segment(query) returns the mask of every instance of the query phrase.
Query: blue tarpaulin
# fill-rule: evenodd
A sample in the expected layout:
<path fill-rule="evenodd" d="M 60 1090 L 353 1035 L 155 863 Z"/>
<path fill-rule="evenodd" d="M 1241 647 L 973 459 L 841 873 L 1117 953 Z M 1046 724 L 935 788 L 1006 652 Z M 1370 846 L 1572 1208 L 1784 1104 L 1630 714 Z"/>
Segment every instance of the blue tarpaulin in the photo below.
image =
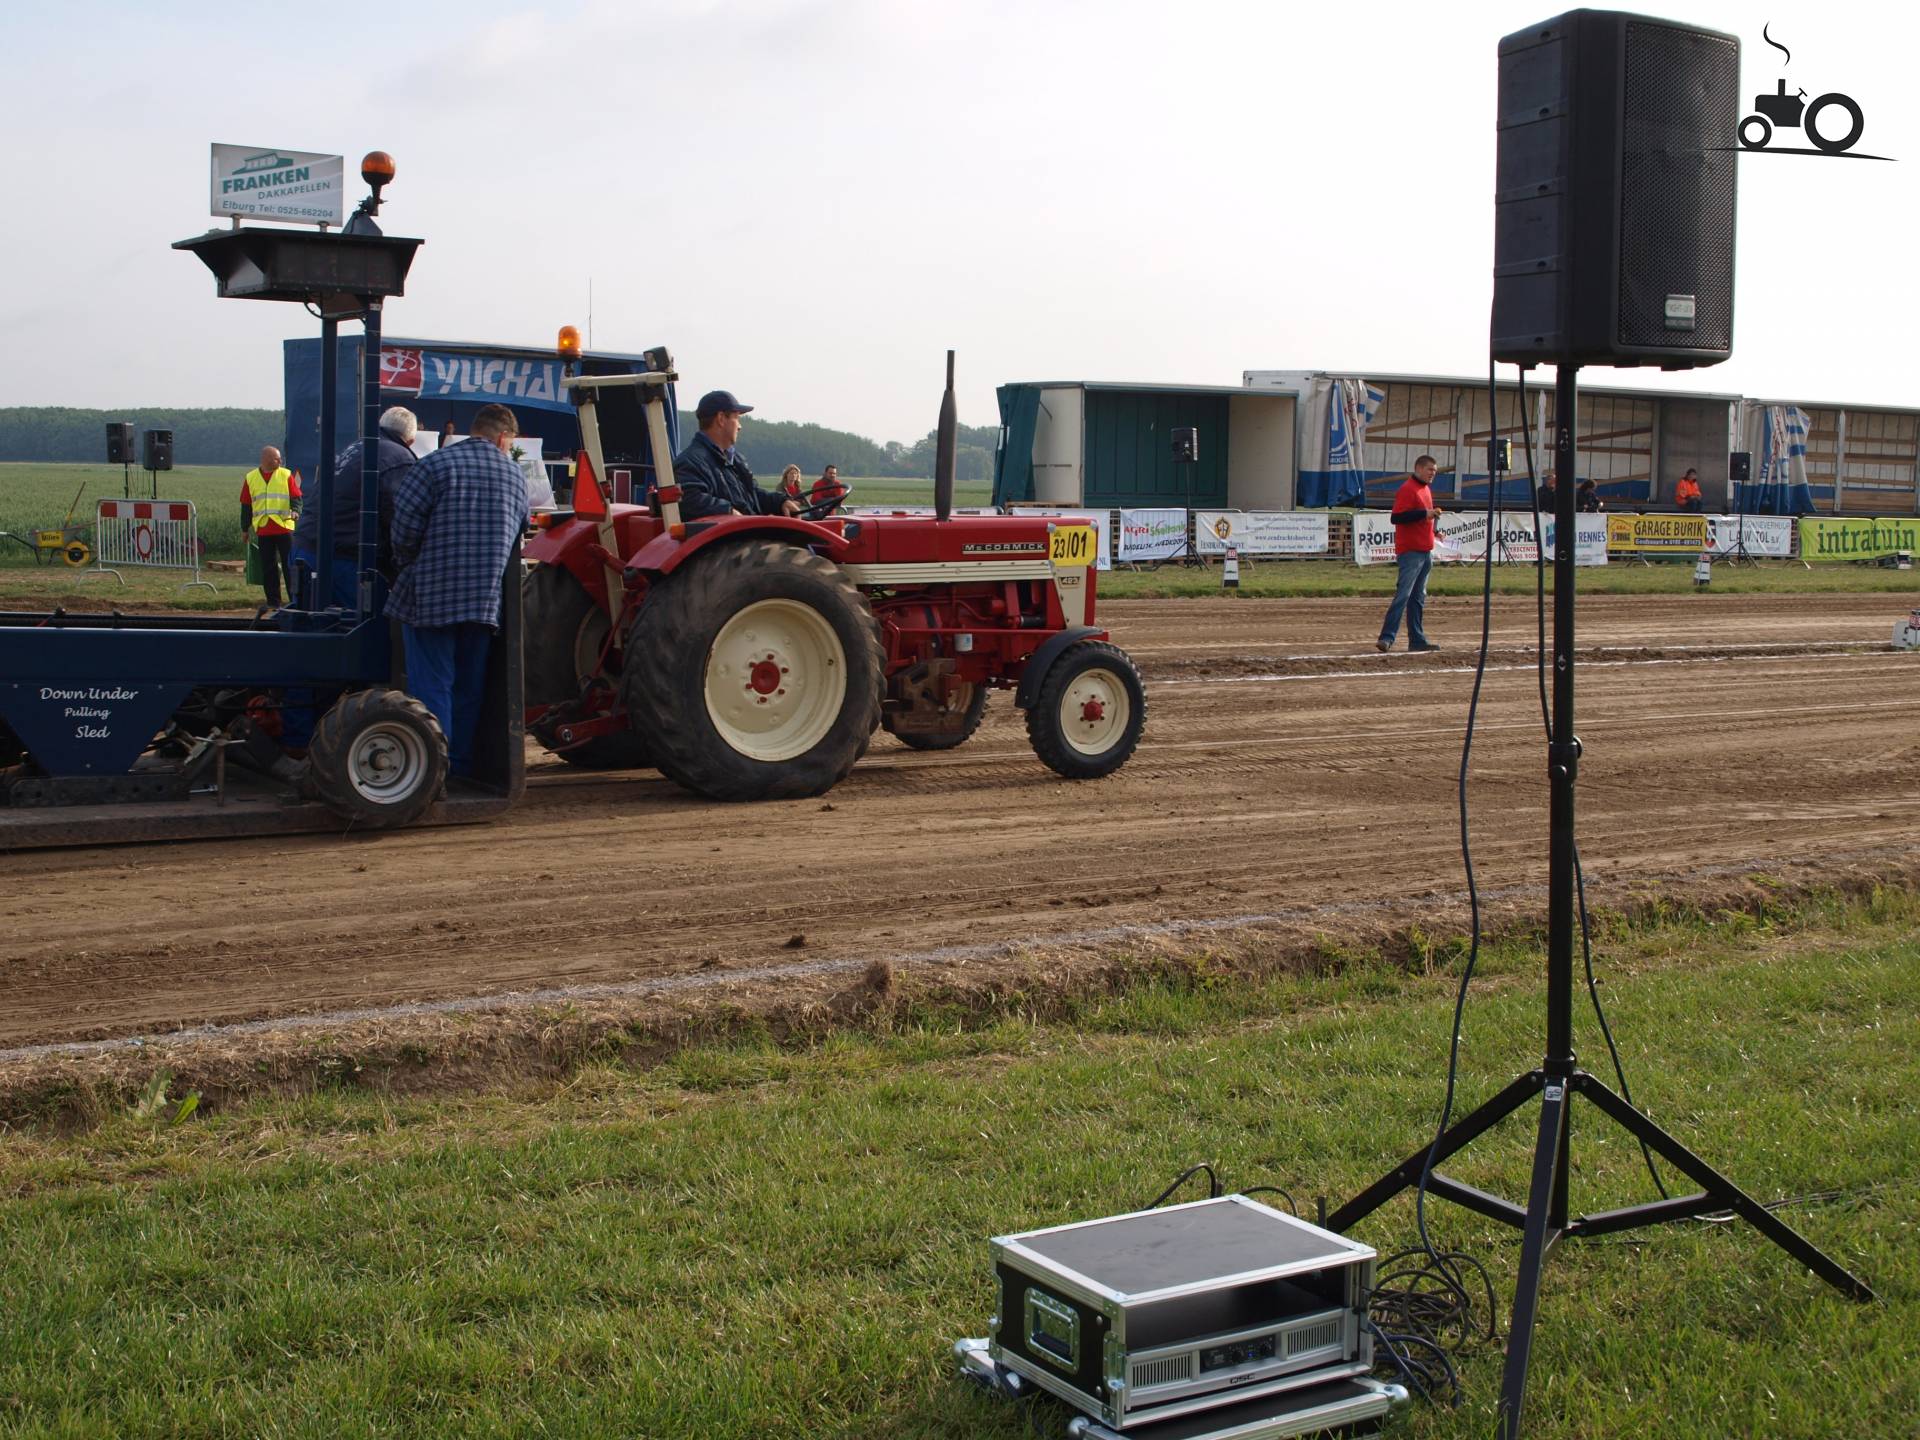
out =
<path fill-rule="evenodd" d="M 1809 423 L 1806 411 L 1796 405 L 1771 404 L 1760 408 L 1760 451 L 1752 482 L 1735 486 L 1735 511 L 1753 514 L 1798 515 L 1812 512 L 1815 508 L 1806 470 L 1806 442 Z"/>
<path fill-rule="evenodd" d="M 385 337 L 382 344 L 381 408 L 400 403 L 416 413 L 422 432 L 437 432 L 450 420 L 462 434 L 481 405 L 501 402 L 513 410 L 523 435 L 540 437 L 545 457 L 570 458 L 581 445 L 576 415 L 562 384 L 563 364 L 548 351 Z M 315 337 L 284 341 L 286 434 L 282 448 L 287 464 L 307 478 L 318 475 L 322 341 Z M 359 378 L 364 336 L 342 334 L 338 343 L 336 434 L 327 453 L 336 456 L 362 435 Z M 645 369 L 644 357 L 590 352 L 578 362 L 586 374 L 635 374 Z M 624 443 L 604 434 L 610 462 L 645 455 L 643 434 Z M 666 403 L 670 440 L 677 445 L 678 420 L 671 386 Z"/>
<path fill-rule="evenodd" d="M 1003 440 L 996 455 L 992 503 L 997 506 L 1016 501 L 1034 500 L 1032 459 L 1040 402 L 1039 386 L 1010 384 L 996 388 Z"/>

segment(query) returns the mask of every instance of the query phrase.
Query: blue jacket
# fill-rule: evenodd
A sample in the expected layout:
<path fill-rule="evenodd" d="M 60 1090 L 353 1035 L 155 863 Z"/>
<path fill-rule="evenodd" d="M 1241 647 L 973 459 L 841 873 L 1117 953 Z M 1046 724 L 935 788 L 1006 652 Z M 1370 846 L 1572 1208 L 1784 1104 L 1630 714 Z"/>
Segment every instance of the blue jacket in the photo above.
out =
<path fill-rule="evenodd" d="M 681 513 L 688 520 L 728 514 L 734 510 L 747 514 L 779 514 L 783 507 L 784 495 L 757 489 L 752 472 L 737 451 L 724 452 L 703 433 L 697 433 L 675 461 L 674 476 L 682 490 Z"/>
<path fill-rule="evenodd" d="M 359 493 L 362 443 L 357 441 L 337 458 L 329 482 L 332 501 L 335 555 L 356 558 L 360 531 Z M 394 498 L 402 478 L 418 457 L 405 446 L 382 431 L 378 443 L 378 567 L 390 580 L 392 576 L 391 537 Z M 308 499 L 297 522 L 293 549 L 308 557 L 319 554 L 315 539 L 319 516 L 317 497 Z"/>

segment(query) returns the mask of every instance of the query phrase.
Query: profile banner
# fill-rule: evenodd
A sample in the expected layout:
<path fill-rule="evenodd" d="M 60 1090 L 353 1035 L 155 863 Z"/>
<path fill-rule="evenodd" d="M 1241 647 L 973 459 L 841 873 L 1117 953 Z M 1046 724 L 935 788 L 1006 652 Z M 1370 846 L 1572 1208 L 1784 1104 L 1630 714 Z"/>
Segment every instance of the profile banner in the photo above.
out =
<path fill-rule="evenodd" d="M 1799 519 L 1800 558 L 1805 561 L 1851 561 L 1920 551 L 1920 519 L 1886 518 L 1826 518 L 1804 517 Z"/>
<path fill-rule="evenodd" d="M 1435 563 L 1477 563 L 1485 560 L 1489 530 L 1486 512 L 1443 512 L 1436 525 L 1436 544 L 1433 554 Z M 1531 513 L 1502 511 L 1493 534 L 1495 563 L 1534 564 L 1541 552 Z M 1394 529 L 1386 512 L 1356 512 L 1353 517 L 1355 564 L 1395 564 Z M 1606 565 L 1608 540 L 1605 515 L 1585 514 L 1576 516 L 1575 563 L 1583 566 Z M 1544 523 L 1547 550 L 1551 555 L 1556 537 L 1555 522 L 1549 517 Z"/>
<path fill-rule="evenodd" d="M 1606 518 L 1606 543 L 1609 550 L 1627 553 L 1697 553 L 1709 547 L 1709 517 L 1701 514 L 1608 514 Z"/>
<path fill-rule="evenodd" d="M 1223 555 L 1230 547 L 1242 556 L 1325 554 L 1329 541 L 1329 517 L 1322 513 L 1203 510 L 1195 512 L 1195 549 L 1201 555 Z"/>
<path fill-rule="evenodd" d="M 381 353 L 381 387 L 423 399 L 475 403 L 495 403 L 572 413 L 574 408 L 564 386 L 565 364 L 558 360 L 529 360 L 384 346 Z"/>

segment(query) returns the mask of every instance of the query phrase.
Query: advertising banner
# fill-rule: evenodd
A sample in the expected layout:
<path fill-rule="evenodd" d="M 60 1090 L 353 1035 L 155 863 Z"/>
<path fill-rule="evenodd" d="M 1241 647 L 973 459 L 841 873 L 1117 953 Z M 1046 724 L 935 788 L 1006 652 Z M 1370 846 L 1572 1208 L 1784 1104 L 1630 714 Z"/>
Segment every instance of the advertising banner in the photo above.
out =
<path fill-rule="evenodd" d="M 1479 563 L 1486 554 L 1488 525 L 1486 512 L 1448 512 L 1443 513 L 1436 528 L 1435 563 Z M 1494 538 L 1496 563 L 1534 563 L 1540 552 L 1531 512 L 1502 511 Z M 1355 564 L 1395 564 L 1393 528 L 1386 512 L 1358 512 L 1353 516 Z M 1575 561 L 1583 566 L 1607 564 L 1607 515 L 1585 514 L 1577 516 Z M 1555 539 L 1554 521 L 1544 521 L 1549 560 Z"/>
<path fill-rule="evenodd" d="M 1295 512 L 1254 512 L 1203 510 L 1195 512 L 1195 548 L 1201 555 L 1222 555 L 1231 546 L 1242 556 L 1324 554 L 1328 547 L 1329 523 L 1327 515 Z"/>
<path fill-rule="evenodd" d="M 1126 562 L 1172 558 L 1185 552 L 1187 511 L 1183 508 L 1121 509 L 1119 559 Z"/>
<path fill-rule="evenodd" d="M 1902 552 L 1920 552 L 1920 518 L 1866 518 L 1854 519 L 1806 517 L 1799 519 L 1800 558 L 1805 561 L 1841 561 L 1873 558 Z"/>
<path fill-rule="evenodd" d="M 1701 514 L 1610 514 L 1605 517 L 1607 525 L 1606 542 L 1610 550 L 1627 553 L 1695 554 L 1707 548 L 1709 543 L 1709 517 Z"/>
<path fill-rule="evenodd" d="M 573 407 L 564 386 L 564 364 L 559 360 L 529 360 L 383 346 L 381 357 L 381 388 L 427 400 L 435 399 L 475 403 L 498 402 L 513 407 L 526 407 L 572 413 Z"/>
<path fill-rule="evenodd" d="M 343 222 L 345 195 L 343 156 L 216 143 L 211 146 L 210 214 L 220 218 L 247 217 L 338 226 Z"/>
<path fill-rule="evenodd" d="M 1791 556 L 1794 520 L 1790 517 L 1721 515 L 1709 517 L 1709 555 L 1735 554 L 1743 547 L 1746 555 L 1762 558 L 1787 558 Z"/>

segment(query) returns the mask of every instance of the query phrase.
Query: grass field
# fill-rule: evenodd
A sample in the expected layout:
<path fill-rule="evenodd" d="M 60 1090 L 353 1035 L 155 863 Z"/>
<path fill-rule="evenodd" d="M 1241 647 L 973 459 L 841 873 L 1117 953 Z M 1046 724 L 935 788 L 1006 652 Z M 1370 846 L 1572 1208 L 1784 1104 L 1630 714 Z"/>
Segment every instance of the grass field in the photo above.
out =
<path fill-rule="evenodd" d="M 108 466 L 0 464 L 0 529 L 17 533 L 58 525 L 83 478 L 88 485 L 78 512 L 91 516 L 94 499 L 121 495 L 121 472 Z M 1879 593 L 1920 596 L 1920 573 L 1851 565 L 1803 566 L 1797 562 L 1776 561 L 1740 566 L 1716 564 L 1711 593 Z M 1368 595 L 1391 596 L 1396 576 L 1392 566 L 1358 567 L 1339 560 L 1242 562 L 1239 596 L 1250 598 Z M 195 500 L 209 559 L 238 559 L 242 554 L 238 520 L 239 470 L 188 466 L 162 478 L 164 496 Z M 1117 569 L 1100 575 L 1099 593 L 1112 597 L 1161 597 L 1221 594 L 1221 568 L 1171 565 L 1154 570 Z M 1583 594 L 1695 594 L 1691 562 L 1650 564 L 1617 563 L 1582 570 L 1578 580 Z M 257 603 L 259 589 L 215 575 L 218 597 L 199 591 L 178 594 L 176 579 L 130 576 L 125 598 L 192 609 L 229 608 Z M 29 578 L 18 573 L 36 569 L 30 555 L 19 546 L 0 542 L 0 605 L 11 595 L 38 595 L 73 582 L 73 573 L 56 564 Z M 912 479 L 851 477 L 856 505 L 931 505 L 932 482 Z M 1437 596 L 1477 594 L 1481 584 L 1480 566 L 1436 566 L 1428 589 Z M 1526 593 L 1535 585 L 1531 566 L 1496 566 L 1494 585 L 1499 594 Z M 956 505 L 989 504 L 991 483 L 971 480 L 956 486 Z"/>
<path fill-rule="evenodd" d="M 745 1440 L 810 1437 L 1021 1437 L 1028 1418 L 952 1379 L 946 1349 L 956 1335 L 982 1333 L 992 1303 L 987 1236 L 1138 1207 L 1190 1162 L 1212 1160 L 1233 1187 L 1277 1182 L 1301 1200 L 1348 1195 L 1429 1135 L 1438 1104 L 1457 949 L 1410 971 L 1366 955 L 1330 956 L 1326 975 L 1254 981 L 1193 973 L 1047 1019 L 916 1013 L 800 1049 L 754 1043 L 690 1048 L 652 1070 L 599 1065 L 536 1094 L 402 1101 L 346 1090 L 185 1118 L 160 1094 L 78 1138 L 0 1135 L 0 1433 L 25 1436 L 626 1436 Z M 1881 1303 L 1856 1307 L 1799 1271 L 1745 1225 L 1694 1223 L 1560 1248 L 1546 1274 L 1527 1429 L 1537 1438 L 1910 1436 L 1920 1404 L 1915 1085 L 1920 1082 L 1920 902 L 1887 894 L 1605 930 L 1599 963 L 1636 1099 L 1673 1130 L 1877 1287 Z M 1531 950 L 1494 950 L 1466 1015 L 1462 1099 L 1470 1104 L 1538 1060 L 1541 999 Z M 1582 1109 L 1573 1121 L 1575 1205 L 1592 1210 L 1651 1196 L 1637 1150 Z M 1491 1434 L 1501 1356 L 1485 1347 L 1465 1357 L 1466 1405 L 1411 1414 L 1393 1433 L 1428 1440 Z M 1470 1183 L 1521 1194 L 1532 1134 L 1530 1110 L 1448 1168 Z M 1512 1233 L 1436 1201 L 1435 1236 L 1486 1261 L 1505 1300 L 1517 1250 Z M 1364 1224 L 1358 1236 L 1386 1249 L 1410 1241 L 1411 1205 L 1401 1201 Z M 1578 1039 L 1597 1069 L 1605 1059 L 1582 1004 Z M 1038 1434 L 1061 1435 L 1060 1412 L 1041 1409 Z"/>

